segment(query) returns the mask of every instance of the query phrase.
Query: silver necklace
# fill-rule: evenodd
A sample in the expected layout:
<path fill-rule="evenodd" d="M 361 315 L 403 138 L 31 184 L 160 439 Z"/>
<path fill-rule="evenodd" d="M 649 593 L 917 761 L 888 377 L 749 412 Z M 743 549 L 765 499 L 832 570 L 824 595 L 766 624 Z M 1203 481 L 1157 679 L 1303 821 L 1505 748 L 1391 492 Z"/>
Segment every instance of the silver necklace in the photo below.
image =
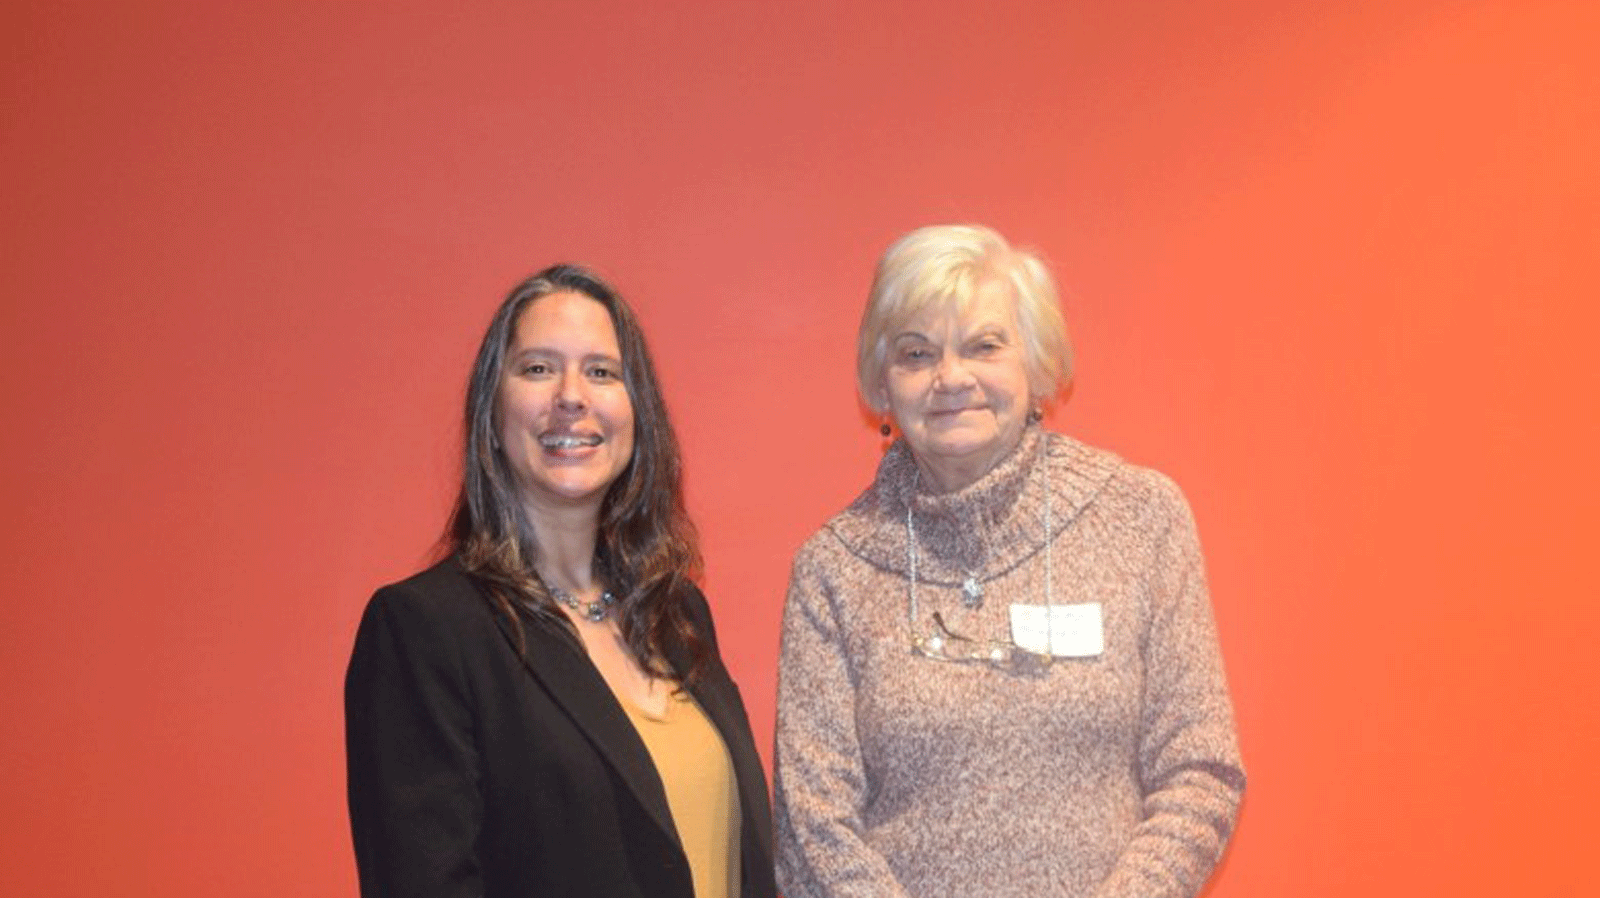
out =
<path fill-rule="evenodd" d="M 546 588 L 559 603 L 571 610 L 580 613 L 589 621 L 598 623 L 607 620 L 614 606 L 616 601 L 611 591 L 603 590 L 595 601 L 582 602 L 570 593 L 558 587 L 547 583 Z"/>
<path fill-rule="evenodd" d="M 909 578 L 908 620 L 913 630 L 918 626 L 919 612 L 916 540 L 913 510 L 916 486 L 921 475 L 918 471 L 914 476 L 912 490 L 906 501 L 907 562 Z M 1040 463 L 1041 477 L 1045 494 L 1044 525 L 1043 537 L 1046 557 L 1045 584 L 1046 609 L 1053 607 L 1053 493 L 1049 483 L 1048 444 L 1043 448 L 1044 456 Z M 970 610 L 982 605 L 983 585 L 978 579 L 976 571 L 968 571 L 961 587 L 963 605 Z M 1052 620 L 1052 611 L 1046 610 L 1046 621 Z"/>

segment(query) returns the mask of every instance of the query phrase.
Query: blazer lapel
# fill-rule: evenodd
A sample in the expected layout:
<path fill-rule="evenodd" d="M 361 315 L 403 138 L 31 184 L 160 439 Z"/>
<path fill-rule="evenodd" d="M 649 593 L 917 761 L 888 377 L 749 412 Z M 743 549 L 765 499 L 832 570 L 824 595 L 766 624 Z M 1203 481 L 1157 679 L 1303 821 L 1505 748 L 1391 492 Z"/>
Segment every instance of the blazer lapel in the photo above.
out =
<path fill-rule="evenodd" d="M 616 770 L 654 821 L 674 843 L 681 846 L 660 777 L 638 732 L 593 664 L 565 635 L 554 632 L 550 624 L 523 616 L 527 650 L 521 658 L 526 669 L 563 708 L 603 758 Z M 497 615 L 495 620 L 515 651 L 515 640 L 503 618 Z"/>

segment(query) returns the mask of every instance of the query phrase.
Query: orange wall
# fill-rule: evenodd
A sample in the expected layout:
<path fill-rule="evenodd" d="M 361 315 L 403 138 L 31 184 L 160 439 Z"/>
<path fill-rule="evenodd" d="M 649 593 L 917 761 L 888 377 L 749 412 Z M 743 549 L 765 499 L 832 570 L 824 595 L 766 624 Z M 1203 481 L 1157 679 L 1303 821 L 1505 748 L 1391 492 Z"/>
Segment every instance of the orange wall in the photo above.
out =
<path fill-rule="evenodd" d="M 1081 354 L 1081 380 L 1050 424 L 1178 476 L 1201 521 L 1253 784 L 1214 897 L 1578 894 L 1591 890 L 1600 688 L 1595 662 L 1600 378 L 1592 358 L 1600 317 L 1600 67 L 1594 60 L 1600 8 L 1590 2 L 634 3 L 384 6 L 312 3 L 7 4 L 0 14 L 0 292 L 4 606 L 0 639 L 0 894 L 333 897 L 355 891 L 343 810 L 340 680 L 355 620 L 371 588 L 421 565 L 449 500 L 458 394 L 480 328 L 506 288 L 532 269 L 565 257 L 599 264 L 642 308 L 679 422 L 721 630 L 764 742 L 770 733 L 778 614 L 792 549 L 868 480 L 880 442 L 853 400 L 850 343 L 874 257 L 897 233 L 931 221 L 986 221 L 1053 258 Z"/>

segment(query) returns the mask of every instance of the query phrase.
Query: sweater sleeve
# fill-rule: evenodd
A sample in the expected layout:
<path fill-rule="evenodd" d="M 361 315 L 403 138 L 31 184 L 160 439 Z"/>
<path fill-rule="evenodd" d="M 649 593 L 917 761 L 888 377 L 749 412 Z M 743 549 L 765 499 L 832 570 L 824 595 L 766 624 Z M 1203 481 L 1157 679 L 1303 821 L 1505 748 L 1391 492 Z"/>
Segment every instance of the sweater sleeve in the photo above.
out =
<path fill-rule="evenodd" d="M 483 814 L 473 716 L 454 630 L 429 608 L 426 599 L 401 587 L 388 587 L 374 595 L 360 624 L 345 684 L 349 808 L 362 897 L 367 898 L 465 898 L 484 894 L 476 844 Z"/>
<path fill-rule="evenodd" d="M 1236 739 L 1233 717 L 1197 536 L 1190 510 L 1176 486 L 1163 478 L 1164 489 L 1157 501 L 1168 523 L 1156 540 L 1148 579 L 1149 627 L 1143 646 L 1145 681 L 1137 762 L 1143 797 L 1143 819 L 1110 874 L 1093 894 L 1097 898 L 1189 898 L 1199 893 L 1215 867 L 1231 833 L 1246 781 Z"/>
<path fill-rule="evenodd" d="M 862 839 L 861 811 L 867 788 L 856 727 L 854 679 L 834 603 L 836 595 L 812 558 L 814 547 L 808 546 L 797 556 L 784 609 L 779 677 L 774 785 L 778 884 L 786 898 L 848 898 L 852 896 L 903 898 L 907 895 L 884 859 Z"/>

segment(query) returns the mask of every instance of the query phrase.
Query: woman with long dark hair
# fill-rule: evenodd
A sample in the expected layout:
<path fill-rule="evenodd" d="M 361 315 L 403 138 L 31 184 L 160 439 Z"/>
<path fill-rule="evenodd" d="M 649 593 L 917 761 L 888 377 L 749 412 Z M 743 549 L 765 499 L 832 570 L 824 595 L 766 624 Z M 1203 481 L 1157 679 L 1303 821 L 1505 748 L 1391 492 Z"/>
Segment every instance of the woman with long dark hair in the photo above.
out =
<path fill-rule="evenodd" d="M 700 566 L 695 533 L 683 506 L 678 448 L 640 326 L 620 296 L 596 274 L 561 264 L 522 282 L 505 300 L 489 325 L 470 378 L 465 413 L 463 479 L 440 564 L 375 593 L 361 622 L 346 682 L 349 803 L 363 896 L 666 896 L 696 898 L 774 895 L 767 790 L 739 692 L 721 663 L 706 601 L 693 583 Z"/>

